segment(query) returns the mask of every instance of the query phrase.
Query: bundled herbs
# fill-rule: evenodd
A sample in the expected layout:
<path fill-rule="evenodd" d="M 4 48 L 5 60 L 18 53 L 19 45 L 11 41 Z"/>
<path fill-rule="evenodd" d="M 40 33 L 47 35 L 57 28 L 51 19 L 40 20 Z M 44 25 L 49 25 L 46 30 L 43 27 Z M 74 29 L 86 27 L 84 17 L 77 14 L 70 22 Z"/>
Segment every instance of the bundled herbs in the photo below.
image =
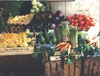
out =
<path fill-rule="evenodd" d="M 94 54 L 94 52 L 98 51 L 98 46 L 95 44 L 98 42 L 94 42 L 90 43 L 92 42 L 87 38 L 87 34 L 83 32 L 80 32 L 78 35 L 78 48 L 76 48 L 77 53 L 79 50 L 80 53 L 84 53 L 85 56 L 89 56 L 87 55 L 93 56 Z"/>

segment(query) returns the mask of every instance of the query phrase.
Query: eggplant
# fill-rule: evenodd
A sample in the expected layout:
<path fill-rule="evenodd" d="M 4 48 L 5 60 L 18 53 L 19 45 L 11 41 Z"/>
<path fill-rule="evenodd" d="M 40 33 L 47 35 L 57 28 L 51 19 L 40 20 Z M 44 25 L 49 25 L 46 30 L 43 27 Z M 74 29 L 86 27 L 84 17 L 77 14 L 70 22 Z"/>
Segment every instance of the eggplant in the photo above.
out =
<path fill-rule="evenodd" d="M 57 10 L 56 15 L 61 18 L 63 15 L 64 14 L 60 11 L 58 11 Z"/>
<path fill-rule="evenodd" d="M 59 19 L 62 21 L 66 21 L 66 16 L 63 16 Z"/>

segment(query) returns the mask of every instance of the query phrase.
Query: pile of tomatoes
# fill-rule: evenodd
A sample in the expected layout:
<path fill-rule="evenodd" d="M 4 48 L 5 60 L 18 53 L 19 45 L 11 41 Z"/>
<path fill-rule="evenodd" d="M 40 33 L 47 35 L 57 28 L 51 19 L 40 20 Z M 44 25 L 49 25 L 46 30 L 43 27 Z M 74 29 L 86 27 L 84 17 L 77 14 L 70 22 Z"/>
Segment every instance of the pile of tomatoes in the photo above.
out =
<path fill-rule="evenodd" d="M 93 26 L 95 26 L 95 24 L 92 17 L 87 16 L 80 14 L 74 14 L 72 17 L 66 16 L 66 18 L 70 23 L 72 26 L 76 26 L 79 30 L 83 30 L 87 31 Z"/>

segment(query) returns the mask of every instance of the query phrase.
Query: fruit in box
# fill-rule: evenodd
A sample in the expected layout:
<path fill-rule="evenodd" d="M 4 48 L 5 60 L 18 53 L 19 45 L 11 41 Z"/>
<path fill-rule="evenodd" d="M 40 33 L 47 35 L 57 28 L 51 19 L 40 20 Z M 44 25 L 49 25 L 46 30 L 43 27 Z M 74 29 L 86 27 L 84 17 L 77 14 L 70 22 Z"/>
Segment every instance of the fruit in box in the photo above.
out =
<path fill-rule="evenodd" d="M 2 33 L 0 36 L 0 47 L 3 48 L 12 47 L 10 48 L 21 47 L 31 47 L 31 42 L 33 41 L 34 37 L 27 37 L 27 34 L 24 32 L 20 32 L 22 33 Z"/>
<path fill-rule="evenodd" d="M 14 17 L 9 17 L 8 21 L 6 21 L 10 24 L 19 24 L 17 23 L 21 24 L 24 23 L 22 24 L 26 23 L 24 24 L 29 24 L 29 23 L 32 19 L 34 15 L 35 14 L 27 14 L 25 15 L 21 15 L 23 16 L 18 15 Z"/>

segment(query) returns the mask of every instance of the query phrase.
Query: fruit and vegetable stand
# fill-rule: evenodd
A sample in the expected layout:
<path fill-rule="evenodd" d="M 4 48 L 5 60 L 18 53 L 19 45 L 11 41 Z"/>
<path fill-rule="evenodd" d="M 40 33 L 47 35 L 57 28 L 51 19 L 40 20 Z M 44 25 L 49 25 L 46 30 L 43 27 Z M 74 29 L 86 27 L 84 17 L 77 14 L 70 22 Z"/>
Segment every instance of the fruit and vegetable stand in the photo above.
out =
<path fill-rule="evenodd" d="M 77 14 L 77 13 L 72 16 L 67 16 L 63 15 L 63 12 L 58 10 L 56 13 L 52 13 L 50 9 L 50 5 L 47 3 L 42 4 L 41 2 L 34 0 L 32 2 L 32 8 L 30 14 L 22 15 L 18 15 L 14 17 L 12 16 L 9 17 L 7 22 L 9 26 L 9 31 L 7 32 L 2 32 L 0 35 L 0 57 L 7 56 L 11 56 L 15 57 L 19 56 L 31 55 L 34 60 L 32 63 L 36 61 L 35 59 L 38 59 L 41 63 L 41 65 L 44 64 L 45 76 L 100 76 L 100 51 L 98 43 L 100 34 L 100 32 L 91 39 L 89 37 L 88 31 L 92 28 L 90 27 L 94 27 L 96 23 L 95 22 L 93 18 L 87 15 L 81 14 Z M 20 60 L 18 63 L 23 62 L 24 65 L 24 62 Z"/>
<path fill-rule="evenodd" d="M 25 32 L 17 34 L 18 33 L 2 33 L 0 36 L 1 43 L 0 44 L 1 45 L 0 52 L 0 56 L 16 55 L 25 55 L 32 54 L 34 51 L 35 37 L 35 32 L 27 34 L 27 29 L 25 34 Z M 4 43 L 3 41 L 4 39 Z"/>

